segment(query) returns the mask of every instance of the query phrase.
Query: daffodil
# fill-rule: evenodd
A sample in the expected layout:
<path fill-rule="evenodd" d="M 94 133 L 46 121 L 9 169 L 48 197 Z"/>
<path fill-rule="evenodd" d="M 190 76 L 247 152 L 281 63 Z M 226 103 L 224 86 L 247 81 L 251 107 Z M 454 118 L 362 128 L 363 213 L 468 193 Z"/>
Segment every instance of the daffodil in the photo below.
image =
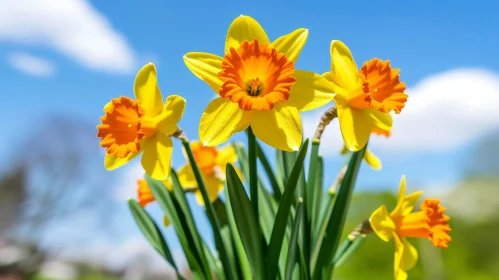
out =
<path fill-rule="evenodd" d="M 383 61 L 376 58 L 366 62 L 359 71 L 348 47 L 340 41 L 332 41 L 330 50 L 331 56 L 331 71 L 322 75 L 334 84 L 335 100 L 341 132 L 347 149 L 351 151 L 357 151 L 363 148 L 367 143 L 369 136 L 373 129 L 377 129 L 385 131 L 390 131 L 392 127 L 392 118 L 389 112 L 393 111 L 397 114 L 400 113 L 408 97 L 404 92 L 406 88 L 405 83 L 399 81 L 399 69 L 392 69 L 389 61 Z"/>
<path fill-rule="evenodd" d="M 155 199 L 150 189 L 146 180 L 145 179 L 141 179 L 136 182 L 138 186 L 137 191 L 138 201 L 141 206 L 144 207 L 155 200 Z M 171 224 L 170 221 L 166 215 L 165 215 L 163 219 L 163 225 L 167 227 Z"/>
<path fill-rule="evenodd" d="M 403 280 L 407 279 L 407 271 L 414 267 L 417 262 L 418 256 L 417 250 L 408 242 L 407 237 L 426 238 L 430 240 L 435 247 L 446 248 L 451 240 L 449 233 L 451 229 L 448 223 L 450 218 L 444 214 L 445 208 L 441 206 L 439 199 L 425 199 L 421 205 L 421 210 L 416 212 L 412 212 L 415 205 L 422 193 L 421 191 L 405 195 L 406 182 L 404 177 L 402 177 L 397 204 L 394 210 L 389 214 L 385 205 L 382 206 L 373 212 L 369 220 L 371 227 L 380 239 L 387 242 L 393 238 L 395 243 L 394 274 L 396 280 Z"/>
<path fill-rule="evenodd" d="M 376 170 L 380 170 L 382 167 L 382 163 L 380 159 L 369 149 L 366 149 L 365 154 L 364 152 L 363 160 L 372 168 Z M 372 133 L 379 135 L 383 135 L 387 137 L 391 136 L 390 135 L 390 131 L 385 131 L 381 130 L 373 129 Z M 351 152 L 344 145 L 340 153 L 341 155 L 345 155 Z"/>
<path fill-rule="evenodd" d="M 322 76 L 314 73 L 295 69 L 295 64 L 308 36 L 308 29 L 301 28 L 270 42 L 264 30 L 258 22 L 249 16 L 240 16 L 233 21 L 228 30 L 223 57 L 208 53 L 194 52 L 187 53 L 184 57 L 185 65 L 198 77 L 206 82 L 219 96 L 209 103 L 200 120 L 199 131 L 200 139 L 205 146 L 215 146 L 228 140 L 234 133 L 244 130 L 250 126 L 256 137 L 270 146 L 287 151 L 297 151 L 302 142 L 302 126 L 299 112 L 315 109 L 333 100 L 333 86 Z"/>
<path fill-rule="evenodd" d="M 223 191 L 224 183 L 226 179 L 225 171 L 227 163 L 235 164 L 238 159 L 232 144 L 220 149 L 213 147 L 204 146 L 201 142 L 195 141 L 190 142 L 190 146 L 196 162 L 199 168 L 211 202 L 214 202 L 218 197 L 219 193 Z M 204 201 L 193 172 L 193 170 L 190 164 L 186 164 L 177 171 L 179 181 L 183 188 L 195 188 L 196 199 L 199 205 L 204 205 Z M 171 179 L 168 179 L 165 183 L 168 189 L 171 189 Z M 239 176 L 242 177 L 239 169 L 235 168 Z"/>
<path fill-rule="evenodd" d="M 149 63 L 139 70 L 134 83 L 134 93 L 137 100 L 123 96 L 115 98 L 104 107 L 105 116 L 101 117 L 102 124 L 97 126 L 98 132 L 97 136 L 102 138 L 100 145 L 107 149 L 104 163 L 106 170 L 112 170 L 122 166 L 143 152 L 141 162 L 144 169 L 153 179 L 164 180 L 169 176 L 172 150 L 172 141 L 170 136 L 178 130 L 177 123 L 182 117 L 185 106 L 185 101 L 182 97 L 174 95 L 168 97 L 164 105 L 157 81 L 156 69 L 154 64 Z"/>

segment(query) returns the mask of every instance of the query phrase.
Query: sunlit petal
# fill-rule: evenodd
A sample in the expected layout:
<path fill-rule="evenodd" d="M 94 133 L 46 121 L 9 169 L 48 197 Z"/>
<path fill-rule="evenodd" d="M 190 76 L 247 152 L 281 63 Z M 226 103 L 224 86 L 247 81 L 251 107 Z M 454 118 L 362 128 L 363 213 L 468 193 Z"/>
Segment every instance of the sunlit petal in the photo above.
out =
<path fill-rule="evenodd" d="M 301 112 L 315 109 L 331 102 L 334 98 L 334 89 L 333 84 L 320 75 L 315 73 L 301 70 L 296 70 L 293 76 L 296 78 L 296 83 L 291 88 L 290 95 L 287 101 L 290 106 L 294 106 Z"/>
<path fill-rule="evenodd" d="M 368 119 L 367 120 L 365 116 L 362 111 L 345 106 L 337 106 L 338 117 L 341 131 L 343 139 L 348 150 L 355 152 L 360 150 L 367 144 L 371 130 L 371 126 Z"/>
<path fill-rule="evenodd" d="M 172 141 L 169 136 L 161 134 L 156 134 L 154 137 L 148 138 L 144 147 L 144 153 L 141 161 L 144 169 L 148 175 L 157 180 L 166 180 L 170 173 L 171 164 L 172 146 Z"/>
<path fill-rule="evenodd" d="M 371 227 L 380 239 L 387 242 L 392 238 L 396 228 L 395 224 L 388 212 L 386 206 L 382 205 L 372 213 L 369 220 Z"/>
<path fill-rule="evenodd" d="M 136 99 L 140 101 L 140 106 L 145 109 L 146 116 L 151 116 L 153 117 L 161 113 L 163 106 L 163 102 L 162 97 L 157 81 L 157 77 L 155 65 L 150 62 L 140 69 L 136 77 L 134 84 L 134 92 Z"/>
<path fill-rule="evenodd" d="M 350 51 L 346 45 L 342 42 L 337 40 L 333 40 L 330 47 L 331 63 L 331 71 L 332 75 L 330 76 L 335 84 L 348 90 L 352 90 L 359 86 L 360 80 L 357 66 Z"/>
<path fill-rule="evenodd" d="M 213 146 L 218 145 L 228 140 L 233 134 L 246 128 L 247 128 L 251 119 L 251 112 L 242 110 L 239 107 L 237 103 L 233 103 L 229 99 L 223 98 L 217 98 L 212 100 L 204 111 L 199 124 L 199 136 L 204 145 L 209 146 Z"/>
<path fill-rule="evenodd" d="M 212 54 L 200 52 L 191 52 L 184 55 L 184 62 L 189 69 L 199 78 L 204 81 L 218 94 L 220 88 L 223 84 L 223 81 L 218 78 L 218 74 L 222 69 L 222 57 Z"/>
<path fill-rule="evenodd" d="M 226 39 L 225 48 L 225 53 L 229 52 L 230 48 L 234 48 L 237 49 L 242 42 L 247 41 L 252 41 L 256 39 L 261 43 L 270 43 L 268 38 L 264 30 L 260 24 L 254 19 L 248 16 L 241 15 L 234 20 L 231 24 L 228 31 Z"/>
<path fill-rule="evenodd" d="M 300 116 L 298 111 L 295 107 L 287 106 L 283 106 L 277 103 L 273 110 L 265 111 L 259 111 L 254 114 L 253 119 L 251 123 L 251 127 L 256 137 L 267 144 L 275 148 L 285 151 L 297 151 L 301 145 L 302 141 L 302 128 Z"/>
<path fill-rule="evenodd" d="M 104 161 L 104 165 L 107 171 L 108 170 L 113 170 L 122 166 L 130 161 L 140 154 L 142 151 L 142 149 L 138 151 L 139 152 L 129 154 L 127 157 L 123 158 L 117 158 L 116 156 L 109 154 L 106 153 Z"/>
<path fill-rule="evenodd" d="M 185 99 L 180 96 L 174 95 L 170 95 L 167 99 L 165 103 L 164 108 L 161 114 L 156 117 L 158 121 L 157 128 L 159 133 L 166 133 L 170 135 L 174 134 L 178 128 L 177 123 L 179 122 L 183 115 L 186 103 Z"/>
<path fill-rule="evenodd" d="M 300 28 L 290 33 L 280 37 L 270 44 L 271 47 L 277 49 L 278 52 L 286 54 L 291 61 L 296 62 L 302 49 L 306 42 L 308 35 L 308 29 Z"/>

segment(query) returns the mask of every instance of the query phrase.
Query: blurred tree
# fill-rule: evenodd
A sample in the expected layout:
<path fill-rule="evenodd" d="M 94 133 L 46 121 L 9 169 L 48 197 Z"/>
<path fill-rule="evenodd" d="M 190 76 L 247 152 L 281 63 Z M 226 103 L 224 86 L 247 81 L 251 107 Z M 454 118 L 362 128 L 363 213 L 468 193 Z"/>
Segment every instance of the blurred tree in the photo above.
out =
<path fill-rule="evenodd" d="M 0 223 L 10 224 L 9 228 L 2 225 L 1 229 L 9 229 L 9 234 L 27 241 L 39 243 L 51 235 L 54 225 L 70 225 L 77 216 L 90 210 L 98 221 L 104 223 L 111 217 L 110 196 L 106 186 L 107 173 L 102 166 L 102 160 L 94 127 L 67 116 L 54 116 L 43 120 L 38 120 L 31 133 L 25 141 L 19 143 L 12 151 L 11 160 L 14 170 L 0 180 L 1 201 L 0 208 Z M 70 226 L 64 230 L 72 230 Z"/>

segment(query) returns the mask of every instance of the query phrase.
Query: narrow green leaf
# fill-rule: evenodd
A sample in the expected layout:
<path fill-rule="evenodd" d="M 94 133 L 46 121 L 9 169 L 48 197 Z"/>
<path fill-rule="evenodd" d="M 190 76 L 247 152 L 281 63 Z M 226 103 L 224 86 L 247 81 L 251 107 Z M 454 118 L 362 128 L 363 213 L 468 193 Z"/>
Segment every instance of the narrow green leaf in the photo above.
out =
<path fill-rule="evenodd" d="M 226 170 L 228 191 L 235 221 L 239 234 L 252 268 L 255 279 L 264 279 L 263 246 L 263 242 L 259 225 L 257 218 L 254 213 L 251 202 L 248 197 L 243 185 L 241 182 L 239 177 L 231 164 L 227 164 Z"/>
<path fill-rule="evenodd" d="M 278 271 L 278 262 L 283 240 L 287 226 L 287 222 L 292 205 L 295 191 L 297 187 L 299 179 L 302 173 L 304 160 L 308 149 L 308 139 L 306 139 L 300 150 L 289 178 L 287 181 L 286 187 L 280 202 L 278 210 L 274 224 L 266 258 L 267 275 L 267 279 L 275 279 Z"/>
<path fill-rule="evenodd" d="M 326 230 L 330 216 L 332 212 L 334 206 L 334 202 L 335 194 L 329 193 L 331 192 L 327 192 L 323 194 L 327 199 L 327 203 L 323 203 L 318 220 L 317 224 L 317 228 L 314 229 L 313 236 L 313 242 L 311 246 L 313 246 L 313 250 L 311 256 L 311 267 L 314 267 L 317 259 L 318 255 Z"/>
<path fill-rule="evenodd" d="M 194 240 L 190 236 L 190 232 L 184 226 L 180 218 L 170 193 L 161 181 L 152 179 L 147 173 L 143 176 L 147 180 L 148 185 L 156 200 L 171 222 L 174 227 L 190 268 L 191 268 L 193 274 L 197 279 L 209 278 L 206 273 L 207 270 L 202 267 L 199 258 L 199 252 L 196 251 L 196 246 L 192 241 Z"/>
<path fill-rule="evenodd" d="M 252 268 L 247 256 L 239 234 L 235 221 L 232 208 L 227 185 L 225 185 L 224 191 L 226 199 L 226 208 L 228 219 L 229 228 L 230 228 L 234 242 L 234 245 L 236 252 L 239 266 L 242 277 L 245 280 L 249 280 L 253 279 Z"/>
<path fill-rule="evenodd" d="M 186 237 L 188 238 L 190 237 L 195 245 L 197 254 L 198 252 L 199 261 L 205 270 L 205 274 L 209 275 L 208 277 L 210 280 L 211 276 L 210 268 L 205 252 L 204 247 L 204 243 L 195 224 L 193 216 L 185 195 L 185 193 L 180 183 L 176 172 L 172 168 L 171 173 L 173 194 L 175 199 L 172 201 L 177 203 L 180 211 L 177 211 L 178 214 L 182 214 L 183 217 L 179 217 L 181 222 L 185 223 L 187 225 L 185 227 L 190 234 Z"/>
<path fill-rule="evenodd" d="M 224 244 L 221 234 L 221 225 L 219 221 L 213 206 L 211 203 L 205 203 L 205 207 L 207 216 L 212 228 L 215 244 L 217 249 L 225 271 L 226 277 L 229 279 L 237 279 L 237 276 L 230 263 L 227 251 Z M 182 143 L 184 147 L 185 151 L 187 155 L 198 185 L 200 191 L 205 202 L 209 202 L 210 200 L 206 187 L 198 166 L 191 149 L 189 141 L 183 139 Z"/>
<path fill-rule="evenodd" d="M 313 275 L 313 279 L 322 279 L 325 267 L 332 262 L 332 259 L 338 247 L 339 240 L 343 229 L 357 176 L 367 145 L 358 152 L 354 152 L 348 166 L 348 169 L 342 182 L 326 229 L 326 233 L 323 240 L 317 259 Z"/>
<path fill-rule="evenodd" d="M 251 202 L 253 207 L 252 208 L 255 214 L 255 217 L 259 217 L 259 205 L 258 186 L 257 163 L 257 143 L 256 138 L 252 131 L 251 126 L 246 129 L 248 137 L 248 152 L 249 174 L 249 181 Z"/>
<path fill-rule="evenodd" d="M 128 202 L 129 208 L 131 212 L 136 223 L 146 238 L 155 250 L 164 258 L 170 263 L 175 270 L 178 278 L 181 279 L 185 279 L 179 274 L 177 266 L 174 260 L 170 250 L 160 230 L 156 224 L 150 216 L 135 200 L 129 199 Z"/>
<path fill-rule="evenodd" d="M 274 197 L 278 200 L 280 200 L 282 194 L 281 191 L 280 187 L 278 183 L 277 178 L 271 166 L 260 145 L 257 143 L 258 156 L 263 166 L 268 178 L 274 193 Z"/>
<path fill-rule="evenodd" d="M 285 277 L 286 280 L 291 280 L 293 275 L 293 271 L 295 266 L 296 260 L 296 253 L 299 251 L 298 246 L 298 236 L 300 228 L 300 224 L 303 214 L 303 203 L 299 200 L 298 204 L 292 233 L 288 249 Z"/>
<path fill-rule="evenodd" d="M 323 162 L 322 158 L 318 154 L 319 146 L 319 142 L 312 142 L 312 150 L 310 162 L 309 177 L 307 189 L 312 197 L 309 200 L 310 204 L 307 209 L 311 209 L 310 217 L 312 232 L 316 229 L 317 225 L 317 221 L 319 213 L 321 206 L 322 184 L 323 178 Z M 314 174 L 314 176 L 311 175 Z"/>

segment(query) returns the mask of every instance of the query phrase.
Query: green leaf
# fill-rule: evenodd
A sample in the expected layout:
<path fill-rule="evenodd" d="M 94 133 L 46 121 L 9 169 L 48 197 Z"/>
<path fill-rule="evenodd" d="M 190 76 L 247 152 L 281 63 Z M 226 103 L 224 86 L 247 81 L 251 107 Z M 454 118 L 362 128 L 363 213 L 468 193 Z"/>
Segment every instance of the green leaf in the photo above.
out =
<path fill-rule="evenodd" d="M 217 249 L 225 271 L 226 277 L 230 279 L 236 279 L 237 277 L 236 273 L 230 263 L 227 251 L 221 235 L 221 225 L 219 221 L 214 208 L 212 204 L 207 202 L 211 201 L 210 200 L 206 187 L 198 166 L 191 149 L 189 141 L 184 139 L 185 140 L 181 140 L 187 155 L 198 185 L 199 191 L 200 191 L 205 202 L 205 207 L 207 216 L 212 228 L 215 244 Z"/>
<path fill-rule="evenodd" d="M 205 274 L 210 274 L 209 278 L 211 278 L 210 266 L 206 257 L 204 247 L 204 243 L 195 224 L 193 216 L 186 198 L 185 193 L 180 183 L 176 172 L 172 168 L 171 173 L 173 194 L 175 199 L 172 201 L 177 203 L 180 211 L 177 211 L 177 214 L 182 214 L 183 217 L 179 217 L 181 222 L 185 223 L 184 228 L 190 233 L 187 237 L 192 239 L 192 241 L 195 245 L 199 260 L 205 270 Z"/>
<path fill-rule="evenodd" d="M 278 210 L 274 224 L 266 258 L 266 263 L 267 279 L 275 279 L 278 271 L 278 262 L 284 236 L 286 231 L 288 218 L 291 211 L 291 208 L 293 203 L 294 193 L 297 187 L 299 178 L 302 174 L 304 160 L 308 147 L 308 138 L 302 146 L 289 177 L 287 181 L 286 187 L 280 202 Z"/>
<path fill-rule="evenodd" d="M 136 223 L 146 238 L 155 250 L 169 262 L 175 270 L 178 278 L 180 279 L 184 279 L 179 273 L 177 267 L 170 250 L 160 230 L 156 224 L 150 216 L 135 200 L 129 199 L 128 204 L 130 210 Z"/>
<path fill-rule="evenodd" d="M 188 229 L 184 227 L 186 224 L 182 222 L 180 218 L 170 193 L 162 182 L 152 178 L 146 173 L 144 177 L 148 185 L 156 200 L 164 211 L 174 227 L 190 268 L 191 268 L 193 275 L 198 279 L 211 279 L 211 273 L 207 274 L 208 269 L 202 267 L 199 257 L 199 252 L 196 251 L 196 246 L 192 238 Z"/>
<path fill-rule="evenodd" d="M 253 280 L 252 268 L 247 256 L 243 245 L 238 231 L 236 226 L 230 199 L 227 185 L 225 185 L 224 191 L 226 199 L 226 209 L 228 218 L 228 222 L 232 235 L 239 265 L 240 271 L 242 275 L 242 279 L 247 280 Z"/>
<path fill-rule="evenodd" d="M 208 262 L 211 268 L 215 273 L 216 277 L 217 280 L 226 280 L 223 268 L 221 262 L 214 256 L 212 252 L 206 245 L 207 244 L 203 244 L 204 251 L 206 256 L 207 256 Z"/>
<path fill-rule="evenodd" d="M 316 264 L 313 275 L 313 279 L 322 279 L 326 266 L 330 264 L 335 253 L 338 247 L 340 237 L 342 233 L 355 183 L 361 162 L 362 162 L 363 156 L 367 147 L 367 144 L 364 148 L 357 152 L 354 152 L 348 166 L 348 169 L 342 182 L 327 226 L 325 235 L 318 255 Z"/>
<path fill-rule="evenodd" d="M 293 229 L 288 249 L 285 277 L 286 280 L 291 280 L 293 275 L 293 271 L 295 266 L 296 260 L 296 253 L 299 252 L 298 243 L 298 237 L 300 228 L 300 224 L 303 214 L 303 203 L 299 200 L 297 207 Z"/>
<path fill-rule="evenodd" d="M 263 166 L 268 178 L 274 193 L 274 197 L 278 200 L 280 200 L 282 194 L 280 185 L 278 183 L 277 178 L 271 167 L 270 163 L 264 153 L 260 145 L 257 142 L 257 148 L 258 156 Z"/>
<path fill-rule="evenodd" d="M 226 171 L 228 191 L 236 226 L 252 268 L 255 279 L 264 279 L 263 242 L 257 218 L 254 213 L 251 202 L 248 197 L 243 185 L 240 180 L 239 177 L 231 164 L 227 164 Z"/>
<path fill-rule="evenodd" d="M 313 232 L 317 226 L 317 220 L 321 203 L 323 167 L 322 164 L 323 164 L 322 159 L 318 154 L 319 147 L 320 143 L 317 139 L 312 142 L 312 149 L 310 159 L 309 172 L 307 190 L 307 208 L 309 216 L 310 224 Z"/>

